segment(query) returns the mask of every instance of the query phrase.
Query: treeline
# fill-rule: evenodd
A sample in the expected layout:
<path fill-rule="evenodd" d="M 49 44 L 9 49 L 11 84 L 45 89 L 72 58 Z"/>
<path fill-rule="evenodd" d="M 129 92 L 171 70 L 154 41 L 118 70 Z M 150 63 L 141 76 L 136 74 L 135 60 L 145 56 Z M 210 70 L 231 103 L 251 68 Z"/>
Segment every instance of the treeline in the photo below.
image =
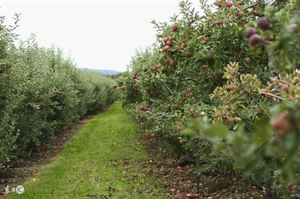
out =
<path fill-rule="evenodd" d="M 17 45 L 17 36 L 14 32 L 15 27 L 5 25 L 4 17 L 0 17 L 0 174 L 4 174 L 8 168 L 19 162 L 31 151 L 38 150 L 42 143 L 54 138 L 64 129 L 68 127 L 85 114 L 102 109 L 111 103 L 116 98 L 113 90 L 114 80 L 95 74 L 80 71 L 76 67 L 72 60 L 65 58 L 59 49 L 51 48 L 47 49 L 39 46 L 37 42 L 32 38 Z"/>

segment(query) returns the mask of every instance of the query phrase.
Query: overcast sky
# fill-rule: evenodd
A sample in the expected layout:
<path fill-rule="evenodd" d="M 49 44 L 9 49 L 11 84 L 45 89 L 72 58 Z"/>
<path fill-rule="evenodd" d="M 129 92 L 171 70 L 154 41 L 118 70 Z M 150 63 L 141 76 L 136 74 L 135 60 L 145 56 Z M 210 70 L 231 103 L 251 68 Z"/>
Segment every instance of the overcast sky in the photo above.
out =
<path fill-rule="evenodd" d="M 111 69 L 123 71 L 125 70 L 136 50 L 151 45 L 155 40 L 155 30 L 150 22 L 153 20 L 160 21 L 168 21 L 173 14 L 178 13 L 178 5 L 181 0 L 0 0 L 0 15 L 5 15 L 8 19 L 13 17 L 14 13 L 22 13 L 21 19 L 17 33 L 19 33 L 21 39 L 27 39 L 32 33 L 36 34 L 37 41 L 44 47 L 51 47 L 52 44 L 64 50 L 65 54 L 72 57 L 79 67 L 85 67 L 99 69 Z M 196 8 L 199 8 L 198 0 L 190 0 L 194 4 Z"/>

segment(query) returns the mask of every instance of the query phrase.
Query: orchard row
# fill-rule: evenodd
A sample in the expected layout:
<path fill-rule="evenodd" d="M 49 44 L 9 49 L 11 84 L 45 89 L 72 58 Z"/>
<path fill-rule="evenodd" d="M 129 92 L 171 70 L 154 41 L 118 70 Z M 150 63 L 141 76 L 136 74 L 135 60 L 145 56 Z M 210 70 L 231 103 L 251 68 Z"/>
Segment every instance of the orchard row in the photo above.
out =
<path fill-rule="evenodd" d="M 30 153 L 38 150 L 43 143 L 55 138 L 61 131 L 68 127 L 87 113 L 102 109 L 111 103 L 115 98 L 112 88 L 114 81 L 99 75 L 82 72 L 78 69 L 76 69 L 74 64 L 71 60 L 64 58 L 62 52 L 53 48 L 48 49 L 40 47 L 35 40 L 31 38 L 21 43 L 20 46 L 16 46 L 17 37 L 14 33 L 14 27 L 4 25 L 4 17 L 1 17 L 0 24 L 0 174 L 5 174 L 8 168 L 16 164 L 21 162 L 22 158 Z"/>
<path fill-rule="evenodd" d="M 204 14 L 200 14 L 187 2 L 181 2 L 180 7 L 180 14 L 172 17 L 170 23 L 159 23 L 153 22 L 157 29 L 157 42 L 151 47 L 138 53 L 134 56 L 130 65 L 130 71 L 121 78 L 118 83 L 123 95 L 125 105 L 134 118 L 138 120 L 146 132 L 170 143 L 177 148 L 177 152 L 184 156 L 197 161 L 199 174 L 214 172 L 220 173 L 227 172 L 241 173 L 249 179 L 267 189 L 267 195 L 273 198 L 283 194 L 283 190 L 293 183 L 299 183 L 300 163 L 300 76 L 299 72 L 300 64 L 300 6 L 299 1 L 247 1 L 218 1 L 211 5 L 202 2 L 201 7 Z"/>

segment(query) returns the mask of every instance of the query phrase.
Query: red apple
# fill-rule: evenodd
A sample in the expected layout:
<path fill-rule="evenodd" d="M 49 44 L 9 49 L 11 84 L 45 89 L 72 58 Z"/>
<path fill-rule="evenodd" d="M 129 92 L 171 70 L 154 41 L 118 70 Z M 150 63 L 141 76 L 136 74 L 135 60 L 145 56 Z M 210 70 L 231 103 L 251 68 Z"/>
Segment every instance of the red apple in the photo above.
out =
<path fill-rule="evenodd" d="M 284 86 L 282 87 L 285 92 L 288 93 L 289 89 L 289 85 L 285 84 L 286 85 L 282 85 Z"/>
<path fill-rule="evenodd" d="M 217 20 L 213 22 L 215 23 L 214 24 L 218 26 L 223 24 L 223 21 L 221 20 Z"/>
<path fill-rule="evenodd" d="M 293 128 L 289 121 L 288 122 L 289 112 L 287 111 L 283 111 L 285 112 L 280 113 L 277 117 L 272 124 L 273 129 L 276 131 L 277 135 L 282 136 L 283 136 L 290 132 L 292 129 Z"/>
<path fill-rule="evenodd" d="M 161 50 L 161 51 L 165 52 L 163 51 L 168 51 L 171 47 L 168 45 L 166 45 L 162 47 Z"/>
<path fill-rule="evenodd" d="M 255 34 L 251 36 L 248 40 L 250 45 L 253 46 L 259 43 L 260 43 L 261 39 L 259 35 Z"/>
<path fill-rule="evenodd" d="M 227 86 L 227 90 L 231 91 L 236 90 L 237 87 L 236 84 L 230 84 Z"/>
<path fill-rule="evenodd" d="M 167 36 L 165 37 L 163 37 L 163 42 L 166 43 L 169 39 L 169 37 Z"/>
<path fill-rule="evenodd" d="M 231 125 L 234 124 L 235 120 L 233 117 L 230 117 L 228 118 L 223 122 L 227 125 Z"/>
<path fill-rule="evenodd" d="M 267 30 L 269 27 L 269 22 L 267 18 L 264 17 L 257 20 L 259 21 L 257 21 L 258 27 L 259 27 L 263 30 Z"/>
<path fill-rule="evenodd" d="M 177 28 L 178 29 L 176 25 L 177 24 L 173 24 L 171 28 L 172 30 L 172 32 L 177 32 Z"/>
<path fill-rule="evenodd" d="M 166 43 L 167 45 L 171 45 L 172 44 L 172 40 L 167 40 Z"/>
<path fill-rule="evenodd" d="M 231 8 L 233 5 L 234 4 L 233 1 L 227 1 L 226 5 L 227 5 L 228 8 Z"/>
<path fill-rule="evenodd" d="M 251 27 L 247 27 L 246 30 L 246 34 L 247 38 L 251 37 L 253 35 L 257 33 L 255 32 L 257 32 L 255 28 Z"/>

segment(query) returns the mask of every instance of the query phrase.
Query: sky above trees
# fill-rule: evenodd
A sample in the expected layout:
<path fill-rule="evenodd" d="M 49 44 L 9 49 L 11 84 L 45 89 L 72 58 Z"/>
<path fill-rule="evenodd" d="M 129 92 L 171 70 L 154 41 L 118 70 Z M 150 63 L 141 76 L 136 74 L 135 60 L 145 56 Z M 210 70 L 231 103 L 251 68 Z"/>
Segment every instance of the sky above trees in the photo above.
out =
<path fill-rule="evenodd" d="M 50 0 L 5 0 L 0 2 L 0 14 L 5 16 L 11 23 L 14 13 L 21 13 L 20 27 L 15 31 L 20 34 L 19 38 L 23 40 L 28 38 L 34 33 L 38 42 L 45 47 L 50 47 L 54 45 L 64 50 L 66 56 L 70 56 L 78 65 L 78 67 L 86 67 L 96 69 L 112 69 L 121 71 L 125 70 L 136 50 L 151 45 L 155 40 L 155 30 L 150 22 L 153 20 L 160 21 L 168 21 L 171 16 L 179 11 L 178 6 L 180 0 Z M 199 8 L 198 0 L 191 0 L 195 7 Z"/>

